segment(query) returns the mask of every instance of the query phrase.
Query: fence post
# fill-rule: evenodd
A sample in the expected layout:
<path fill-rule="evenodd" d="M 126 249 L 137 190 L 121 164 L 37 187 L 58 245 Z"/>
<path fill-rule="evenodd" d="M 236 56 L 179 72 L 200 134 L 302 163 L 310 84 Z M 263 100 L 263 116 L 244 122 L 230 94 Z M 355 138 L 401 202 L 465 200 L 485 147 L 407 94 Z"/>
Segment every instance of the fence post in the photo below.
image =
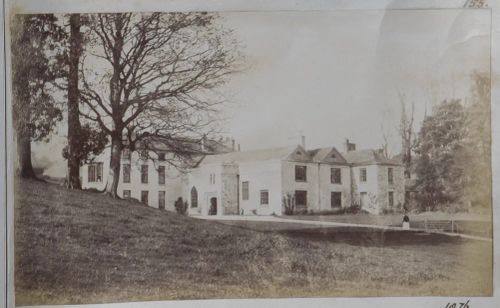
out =
<path fill-rule="evenodd" d="M 427 218 L 425 218 L 424 222 L 425 228 L 425 232 L 428 232 L 428 225 Z"/>
<path fill-rule="evenodd" d="M 455 220 L 451 219 L 451 232 L 454 233 L 454 221 Z"/>

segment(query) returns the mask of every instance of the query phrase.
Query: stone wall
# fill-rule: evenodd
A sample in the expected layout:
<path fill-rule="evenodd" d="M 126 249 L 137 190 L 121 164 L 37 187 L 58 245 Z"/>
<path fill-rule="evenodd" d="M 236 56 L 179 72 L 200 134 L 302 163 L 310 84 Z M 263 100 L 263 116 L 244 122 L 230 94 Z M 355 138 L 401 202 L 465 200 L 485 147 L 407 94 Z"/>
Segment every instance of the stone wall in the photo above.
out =
<path fill-rule="evenodd" d="M 239 213 L 238 191 L 239 185 L 239 174 L 238 165 L 234 164 L 228 165 L 222 165 L 221 182 L 222 187 L 221 192 L 221 203 L 224 215 L 238 215 Z"/>

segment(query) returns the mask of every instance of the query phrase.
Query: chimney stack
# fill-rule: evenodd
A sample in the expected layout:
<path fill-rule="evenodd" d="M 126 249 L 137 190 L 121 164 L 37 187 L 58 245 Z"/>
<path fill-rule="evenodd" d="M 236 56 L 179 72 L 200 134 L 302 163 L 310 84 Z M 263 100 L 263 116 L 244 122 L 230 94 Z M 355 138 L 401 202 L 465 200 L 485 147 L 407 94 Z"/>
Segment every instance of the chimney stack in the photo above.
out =
<path fill-rule="evenodd" d="M 301 145 L 305 150 L 306 148 L 306 138 L 303 134 L 301 137 Z"/>
<path fill-rule="evenodd" d="M 356 144 L 352 143 L 350 143 L 349 139 L 346 138 L 345 141 L 344 148 L 345 152 L 354 151 L 356 150 Z"/>
<path fill-rule="evenodd" d="M 236 148 L 235 147 L 235 142 L 234 138 L 231 139 L 232 143 L 232 151 L 234 152 Z"/>
<path fill-rule="evenodd" d="M 238 144 L 238 152 L 242 151 L 241 150 L 240 144 Z"/>

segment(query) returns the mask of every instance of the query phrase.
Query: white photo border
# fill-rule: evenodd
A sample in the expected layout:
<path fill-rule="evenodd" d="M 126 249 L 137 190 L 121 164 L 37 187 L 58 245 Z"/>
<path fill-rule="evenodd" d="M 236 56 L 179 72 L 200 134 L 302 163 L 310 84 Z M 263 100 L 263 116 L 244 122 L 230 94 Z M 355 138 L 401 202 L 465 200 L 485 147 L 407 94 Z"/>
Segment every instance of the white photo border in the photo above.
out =
<path fill-rule="evenodd" d="M 6 205 L 0 212 L 0 265 L 2 274 L 0 278 L 0 307 L 14 307 L 13 218 L 13 171 L 12 132 L 10 120 L 10 109 L 7 103 L 10 96 L 9 85 L 5 82 L 10 74 L 8 57 L 9 51 L 5 46 L 9 40 L 9 15 L 15 13 L 58 13 L 81 12 L 172 11 L 301 11 L 346 10 L 427 9 L 462 9 L 467 0 L 353 0 L 349 1 L 339 0 L 269 0 L 265 1 L 233 0 L 145 0 L 138 1 L 129 0 L 4 0 L 0 9 L 0 15 L 4 17 L 4 22 L 0 27 L 0 31 L 4 36 L 0 46 L 0 57 L 4 70 L 0 78 L 0 92 L 3 102 L 0 107 L 0 117 L 2 124 L 0 130 L 0 196 Z M 500 273 L 497 267 L 500 263 L 500 228 L 500 214 L 498 210 L 500 199 L 500 123 L 493 119 L 500 119 L 500 32 L 500 0 L 485 0 L 491 13 L 491 70 L 492 82 L 491 93 L 493 200 L 493 222 L 499 222 L 493 225 L 493 262 L 493 297 L 410 297 L 332 298 L 261 299 L 165 301 L 90 305 L 72 305 L 67 307 L 165 307 L 231 307 L 235 305 L 242 307 L 301 307 L 307 305 L 311 307 L 384 307 L 388 308 L 405 307 L 445 307 L 450 302 L 459 303 L 468 301 L 471 308 L 482 307 L 491 308 L 500 306 Z M 45 307 L 66 307 L 58 305 Z"/>

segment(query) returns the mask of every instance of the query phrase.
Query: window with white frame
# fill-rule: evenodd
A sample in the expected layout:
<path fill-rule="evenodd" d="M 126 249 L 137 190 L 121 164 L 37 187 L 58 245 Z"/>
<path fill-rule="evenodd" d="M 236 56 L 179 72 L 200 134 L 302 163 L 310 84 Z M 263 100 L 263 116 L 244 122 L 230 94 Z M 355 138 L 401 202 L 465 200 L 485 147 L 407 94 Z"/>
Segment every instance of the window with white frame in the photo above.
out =
<path fill-rule="evenodd" d="M 159 166 L 158 169 L 158 184 L 162 185 L 165 184 L 165 166 Z"/>
<path fill-rule="evenodd" d="M 103 174 L 103 163 L 101 162 L 97 162 L 99 163 L 93 163 L 88 165 L 88 182 L 102 182 Z"/>
<path fill-rule="evenodd" d="M 130 183 L 130 177 L 131 165 L 129 164 L 123 164 L 123 183 Z"/>
<path fill-rule="evenodd" d="M 263 205 L 268 205 L 269 203 L 269 194 L 268 190 L 261 190 L 260 193 L 260 204 Z"/>
<path fill-rule="evenodd" d="M 360 168 L 360 173 L 359 178 L 360 176 L 360 182 L 366 182 L 367 180 L 367 169 L 365 168 Z"/>
<path fill-rule="evenodd" d="M 334 184 L 341 184 L 341 169 L 339 168 L 331 168 L 331 183 Z"/>
<path fill-rule="evenodd" d="M 141 183 L 148 183 L 148 165 L 147 165 L 143 164 L 145 165 L 141 165 Z"/>
<path fill-rule="evenodd" d="M 244 181 L 243 183 L 242 181 L 242 200 L 249 200 L 249 183 L 248 181 Z"/>

